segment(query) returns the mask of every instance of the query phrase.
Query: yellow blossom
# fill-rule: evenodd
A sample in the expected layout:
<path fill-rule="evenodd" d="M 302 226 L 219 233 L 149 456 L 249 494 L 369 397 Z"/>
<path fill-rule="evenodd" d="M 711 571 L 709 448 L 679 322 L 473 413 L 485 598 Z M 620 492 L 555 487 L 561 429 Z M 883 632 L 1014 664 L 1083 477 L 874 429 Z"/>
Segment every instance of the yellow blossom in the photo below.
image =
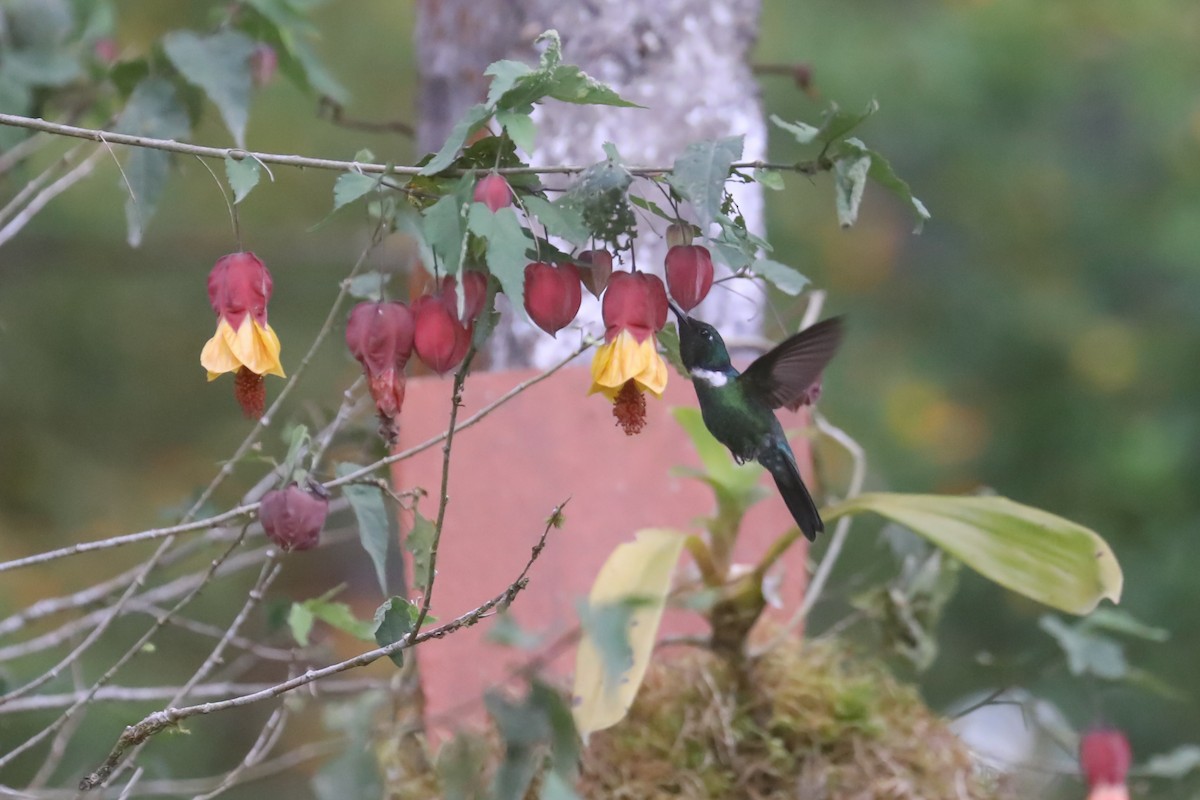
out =
<path fill-rule="evenodd" d="M 622 329 L 617 335 L 597 349 L 592 365 L 592 385 L 588 394 L 601 393 L 610 399 L 615 399 L 627 382 L 632 381 L 640 388 L 661 398 L 667 382 L 667 366 L 657 351 L 654 337 L 650 334 L 640 341 L 627 329 Z"/>
<path fill-rule="evenodd" d="M 236 331 L 224 317 L 219 320 L 216 333 L 204 346 L 201 356 L 201 364 L 207 370 L 209 382 L 224 373 L 236 371 L 243 367 L 258 375 L 269 374 L 286 377 L 279 359 L 281 347 L 277 336 L 269 324 L 262 326 L 249 315 L 245 315 Z"/>

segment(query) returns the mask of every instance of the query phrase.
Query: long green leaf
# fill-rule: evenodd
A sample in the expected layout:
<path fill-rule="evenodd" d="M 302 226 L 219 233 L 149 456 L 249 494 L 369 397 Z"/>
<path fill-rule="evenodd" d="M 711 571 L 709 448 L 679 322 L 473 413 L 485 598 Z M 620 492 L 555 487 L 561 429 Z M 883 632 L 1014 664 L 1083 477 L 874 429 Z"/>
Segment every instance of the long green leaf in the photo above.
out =
<path fill-rule="evenodd" d="M 205 38 L 184 30 L 170 33 L 163 37 L 163 51 L 185 79 L 202 90 L 217 107 L 238 147 L 245 147 L 245 130 L 247 125 L 252 81 L 250 58 L 255 49 L 255 42 L 239 31 L 227 30 Z"/>
<path fill-rule="evenodd" d="M 358 524 L 360 542 L 373 563 L 380 587 L 385 596 L 388 594 L 386 567 L 387 553 L 391 535 L 388 515 L 381 490 L 376 487 L 354 484 L 343 487 L 343 494 L 349 500 Z M 344 463 L 336 465 L 336 474 L 342 476 L 359 469 L 359 465 Z"/>
<path fill-rule="evenodd" d="M 871 493 L 856 496 L 821 512 L 827 522 L 847 514 L 875 512 L 921 535 L 996 583 L 1061 611 L 1082 615 L 1092 611 L 1103 597 L 1119 603 L 1124 578 L 1113 551 L 1100 536 L 1088 528 L 1055 515 L 996 496 L 963 497 L 913 494 Z"/>

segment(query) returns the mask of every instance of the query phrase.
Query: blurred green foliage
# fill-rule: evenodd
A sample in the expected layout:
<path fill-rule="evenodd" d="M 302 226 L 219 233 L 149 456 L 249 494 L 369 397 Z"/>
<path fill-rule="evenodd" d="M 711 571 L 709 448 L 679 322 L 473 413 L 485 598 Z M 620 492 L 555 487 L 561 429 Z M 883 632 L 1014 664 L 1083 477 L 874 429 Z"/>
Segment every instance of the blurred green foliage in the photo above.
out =
<path fill-rule="evenodd" d="M 763 77 L 766 109 L 786 119 L 814 119 L 830 99 L 849 109 L 881 102 L 862 135 L 892 163 L 934 214 L 921 237 L 912 237 L 909 210 L 877 187 L 869 188 L 855 229 L 838 229 L 830 180 L 789 177 L 784 192 L 769 194 L 769 237 L 782 261 L 800 265 L 850 319 L 851 337 L 829 378 L 822 410 L 867 447 L 874 486 L 906 491 L 964 491 L 983 485 L 1097 529 L 1117 551 L 1126 575 L 1125 608 L 1173 634 L 1169 644 L 1132 644 L 1129 657 L 1186 695 L 1182 703 L 1128 688 L 1102 693 L 1048 664 L 1056 646 L 1036 625 L 1041 609 L 967 573 L 939 631 L 940 656 L 921 681 L 935 706 L 984 687 L 1024 684 L 1061 702 L 1074 722 L 1085 725 L 1098 708 L 1128 731 L 1141 757 L 1200 739 L 1191 669 L 1200 651 L 1200 607 L 1192 599 L 1200 547 L 1193 482 L 1200 474 L 1200 92 L 1200 6 L 1189 0 L 1088 0 L 991 2 L 766 0 L 758 60 L 812 65 L 815 99 L 783 77 Z M 214 324 L 202 288 L 213 261 L 238 247 L 218 184 L 196 159 L 182 159 L 140 250 L 126 247 L 119 174 L 110 159 L 0 252 L 0 557 L 157 524 L 230 453 L 245 431 L 228 380 L 206 384 L 197 357 Z M 284 342 L 284 365 L 295 365 L 369 231 L 360 207 L 343 209 L 318 231 L 307 232 L 329 212 L 335 175 L 276 168 L 239 208 L 242 239 L 276 274 L 271 321 Z M 353 95 L 347 114 L 374 119 L 412 118 L 415 83 L 410 5 L 378 0 L 342 1 L 315 11 L 331 70 Z M 406 138 L 342 130 L 319 118 L 311 98 L 280 79 L 258 93 L 246 136 L 254 149 L 345 158 L 368 146 L 382 162 L 411 163 L 419 156 Z M 172 27 L 207 24 L 209 3 L 121 2 L 119 46 L 137 51 Z M 283 414 L 306 421 L 313 407 L 334 407 L 357 369 L 333 336 L 313 359 L 309 381 Z M 839 617 L 868 576 L 892 569 L 884 547 L 860 522 L 838 574 L 853 584 L 818 614 L 815 625 Z M 46 592 L 44 579 L 6 575 L 1 612 Z M 217 115 L 208 113 L 195 141 L 229 144 Z M 372 268 L 404 264 L 406 254 L 384 247 Z M 773 130 L 772 156 L 788 158 L 796 145 Z M 70 564 L 54 580 L 61 590 L 86 567 Z M 38 154 L 30 169 L 46 166 L 66 145 Z"/>

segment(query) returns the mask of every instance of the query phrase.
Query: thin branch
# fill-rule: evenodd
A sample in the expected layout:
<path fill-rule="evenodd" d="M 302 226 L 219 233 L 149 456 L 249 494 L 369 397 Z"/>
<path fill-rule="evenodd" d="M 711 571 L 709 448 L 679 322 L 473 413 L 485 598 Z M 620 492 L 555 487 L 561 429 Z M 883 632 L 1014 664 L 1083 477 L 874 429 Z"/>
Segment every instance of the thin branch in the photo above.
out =
<path fill-rule="evenodd" d="M 439 545 L 444 526 L 446 510 L 449 502 L 448 488 L 452 446 L 456 428 L 457 415 L 461 405 L 466 376 L 476 351 L 473 343 L 468 349 L 463 361 L 455 375 L 451 401 L 451 409 L 443 447 L 443 459 L 438 511 L 434 525 L 434 531 L 428 559 L 428 569 L 424 584 L 424 590 L 422 602 L 410 636 L 417 635 L 428 614 L 431 604 L 436 572 Z"/>
<path fill-rule="evenodd" d="M 476 608 L 440 626 L 423 633 L 414 630 L 404 637 L 388 645 L 370 650 L 351 658 L 316 670 L 310 669 L 302 674 L 270 687 L 220 701 L 179 708 L 168 708 L 152 713 L 137 724 L 127 727 L 103 764 L 80 782 L 80 789 L 86 791 L 101 785 L 122 760 L 127 750 L 142 743 L 163 730 L 193 716 L 204 715 L 249 705 L 276 697 L 329 676 L 370 664 L 377 660 L 409 649 L 425 641 L 442 638 L 458 630 L 475 625 L 497 607 L 508 607 L 528 584 L 528 573 L 544 548 L 549 532 L 560 518 L 565 502 L 558 506 L 548 519 L 539 540 L 533 547 L 529 558 L 519 575 L 505 590 Z"/>
<path fill-rule="evenodd" d="M 18 233 L 52 200 L 89 175 L 104 154 L 103 149 L 96 149 L 87 158 L 40 191 L 0 229 L 0 245 L 4 244 Z"/>
<path fill-rule="evenodd" d="M 363 174 L 390 174 L 418 176 L 423 168 L 374 164 L 252 151 L 236 148 L 216 148 L 175 141 L 72 126 L 12 114 L 0 114 L 0 124 L 100 142 L 153 149 L 222 160 L 229 158 L 238 161 L 251 158 L 266 164 L 276 164 L 304 168 L 359 172 Z M 757 160 L 733 162 L 731 169 L 772 169 L 814 174 L 828 168 L 818 161 L 808 161 L 780 163 Z M 503 175 L 538 174 L 570 174 L 583 172 L 591 165 L 559 165 L 555 166 L 505 167 L 494 170 Z M 641 176 L 665 175 L 673 172 L 673 165 L 626 167 L 631 174 Z M 464 174 L 464 170 L 448 169 L 439 174 L 454 176 Z"/>
<path fill-rule="evenodd" d="M 403 120 L 382 121 L 362 120 L 347 116 L 343 106 L 329 98 L 323 98 L 318 107 L 319 116 L 327 116 L 331 123 L 337 126 L 353 130 L 358 130 L 373 133 L 397 133 L 410 138 L 415 138 L 415 129 L 411 124 Z"/>

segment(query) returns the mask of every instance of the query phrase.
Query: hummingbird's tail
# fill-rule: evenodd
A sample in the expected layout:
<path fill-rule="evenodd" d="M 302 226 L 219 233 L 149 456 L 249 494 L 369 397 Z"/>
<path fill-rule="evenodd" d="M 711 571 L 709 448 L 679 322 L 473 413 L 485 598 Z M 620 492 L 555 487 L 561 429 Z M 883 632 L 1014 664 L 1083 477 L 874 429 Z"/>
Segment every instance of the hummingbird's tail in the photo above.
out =
<path fill-rule="evenodd" d="M 793 455 L 788 448 L 772 447 L 758 454 L 758 460 L 772 475 L 781 495 L 798 526 L 809 541 L 815 541 L 816 533 L 824 531 L 824 526 L 812 497 L 803 482 Z"/>

